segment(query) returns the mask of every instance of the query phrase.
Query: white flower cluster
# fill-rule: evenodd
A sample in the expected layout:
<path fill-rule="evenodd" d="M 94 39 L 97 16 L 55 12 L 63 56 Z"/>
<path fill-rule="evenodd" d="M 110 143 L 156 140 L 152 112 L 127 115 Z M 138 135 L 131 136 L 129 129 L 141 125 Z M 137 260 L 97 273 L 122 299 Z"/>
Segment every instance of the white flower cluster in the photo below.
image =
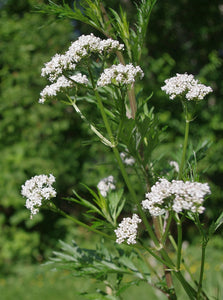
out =
<path fill-rule="evenodd" d="M 86 76 L 87 75 L 83 75 L 80 73 L 77 74 L 72 76 L 68 79 L 63 75 L 58 78 L 56 82 L 46 86 L 42 91 L 40 94 L 41 98 L 39 99 L 39 103 L 44 103 L 48 98 L 56 96 L 58 92 L 60 92 L 65 89 L 67 88 L 71 88 L 72 87 L 74 83 L 84 84 L 86 85 L 88 84 L 88 80 Z"/>
<path fill-rule="evenodd" d="M 138 216 L 137 214 L 133 214 L 132 218 L 126 217 L 128 218 L 124 218 L 117 229 L 115 230 L 114 231 L 117 237 L 116 242 L 120 244 L 124 242 L 127 238 L 127 243 L 130 244 L 134 244 L 136 243 L 136 239 L 137 233 L 138 223 L 141 223 L 142 221 Z"/>
<path fill-rule="evenodd" d="M 121 151 L 120 156 L 124 164 L 128 166 L 131 166 L 135 164 L 135 159 L 132 157 L 127 156 L 127 154 L 123 152 L 122 153 Z"/>
<path fill-rule="evenodd" d="M 105 51 L 107 52 L 123 50 L 124 46 L 124 45 L 119 43 L 118 41 L 110 39 L 103 40 L 97 37 L 95 37 L 92 33 L 89 35 L 83 35 L 79 37 L 77 41 L 73 42 L 66 53 L 66 55 L 70 57 L 73 62 L 77 63 L 82 59 L 89 56 L 92 53 L 97 53 L 101 54 Z"/>
<path fill-rule="evenodd" d="M 114 182 L 114 177 L 111 175 L 99 181 L 98 185 L 97 186 L 100 192 L 103 197 L 106 197 L 109 190 L 114 190 L 116 188 Z"/>
<path fill-rule="evenodd" d="M 122 50 L 124 47 L 124 45 L 119 43 L 119 42 L 111 39 L 103 40 L 97 37 L 92 34 L 88 35 L 83 35 L 78 38 L 75 42 L 73 42 L 66 53 L 62 55 L 57 54 L 52 58 L 50 62 L 46 63 L 44 68 L 42 69 L 41 76 L 45 77 L 49 77 L 49 81 L 53 82 L 62 74 L 64 70 L 74 70 L 76 66 L 82 59 L 87 57 L 91 55 L 91 53 L 97 53 L 101 54 L 104 51 L 110 52 L 113 51 Z"/>
<path fill-rule="evenodd" d="M 114 40 L 110 39 L 103 40 L 91 34 L 89 35 L 83 35 L 78 38 L 75 42 L 73 42 L 66 53 L 61 55 L 57 54 L 47 63 L 46 63 L 44 68 L 42 68 L 41 76 L 48 78 L 52 84 L 51 85 L 47 85 L 41 93 L 41 97 L 39 100 L 40 103 L 44 103 L 47 98 L 56 96 L 58 92 L 65 88 L 70 88 L 76 83 L 87 85 L 88 84 L 88 80 L 86 76 L 79 73 L 73 76 L 70 76 L 68 80 L 63 74 L 66 71 L 73 71 L 76 69 L 76 65 L 84 58 L 88 57 L 93 53 L 97 53 L 101 54 L 106 51 L 107 52 L 118 51 L 123 49 L 124 45 Z"/>
<path fill-rule="evenodd" d="M 64 54 L 65 55 L 55 54 L 52 58 L 48 63 L 46 63 L 44 68 L 42 68 L 41 75 L 43 77 L 49 77 L 47 78 L 51 81 L 49 82 L 54 82 L 63 72 L 65 70 L 74 70 L 76 67 L 76 65 L 68 55 Z"/>
<path fill-rule="evenodd" d="M 167 95 L 170 95 L 170 99 L 174 99 L 177 96 L 185 96 L 187 100 L 201 100 L 209 93 L 213 91 L 212 88 L 203 84 L 199 83 L 199 81 L 195 79 L 193 75 L 185 73 L 186 74 L 175 74 L 177 75 L 166 80 L 165 81 L 165 86 L 161 87 L 162 90 L 166 92 Z"/>
<path fill-rule="evenodd" d="M 22 189 L 21 192 L 22 196 L 26 197 L 27 198 L 25 206 L 31 211 L 31 217 L 39 212 L 39 208 L 41 207 L 43 199 L 48 200 L 56 196 L 56 192 L 52 185 L 55 181 L 55 177 L 51 174 L 49 176 L 45 175 L 37 175 L 26 181 L 24 185 L 22 185 Z"/>
<path fill-rule="evenodd" d="M 141 78 L 145 75 L 139 66 L 134 67 L 132 64 L 125 65 L 119 64 L 118 65 L 114 65 L 109 68 L 105 69 L 103 73 L 101 75 L 97 83 L 98 86 L 102 87 L 108 85 L 112 83 L 121 84 L 133 84 L 135 81 L 136 76 L 138 76 Z"/>
<path fill-rule="evenodd" d="M 151 188 L 151 192 L 146 194 L 146 200 L 142 201 L 142 205 L 144 209 L 148 209 L 152 216 L 156 216 L 164 214 L 168 210 L 172 210 L 178 213 L 184 210 L 188 210 L 194 212 L 203 213 L 204 209 L 205 209 L 202 205 L 204 200 L 204 196 L 211 193 L 210 189 L 207 183 L 191 182 L 190 181 L 184 182 L 180 180 L 173 180 L 171 183 L 167 180 L 162 178 Z"/>

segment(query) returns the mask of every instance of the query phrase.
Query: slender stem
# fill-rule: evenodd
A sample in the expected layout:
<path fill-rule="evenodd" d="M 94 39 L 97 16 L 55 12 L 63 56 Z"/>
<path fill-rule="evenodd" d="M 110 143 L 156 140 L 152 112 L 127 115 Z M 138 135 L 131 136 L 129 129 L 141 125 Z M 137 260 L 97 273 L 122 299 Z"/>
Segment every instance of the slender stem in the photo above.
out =
<path fill-rule="evenodd" d="M 178 219 L 177 222 L 177 231 L 178 235 L 177 248 L 177 270 L 180 270 L 181 261 L 182 245 L 182 224 L 180 219 Z"/>
<path fill-rule="evenodd" d="M 163 259 L 158 255 L 154 252 L 154 250 L 149 248 L 149 247 L 146 246 L 141 243 L 142 247 L 153 256 L 156 260 L 160 262 L 164 265 L 166 265 L 169 269 L 173 269 L 174 267 L 174 265 L 169 261 L 167 261 Z"/>
<path fill-rule="evenodd" d="M 178 179 L 182 179 L 182 175 L 184 167 L 186 153 L 188 141 L 189 131 L 189 125 L 190 121 L 186 119 L 185 127 L 185 131 L 184 142 L 182 155 L 181 160 L 180 166 L 179 170 Z"/>
<path fill-rule="evenodd" d="M 202 253 L 201 257 L 200 274 L 198 286 L 197 297 L 198 300 L 200 299 L 200 297 L 202 290 L 202 286 L 204 271 L 205 254 L 207 244 L 205 240 L 204 239 L 203 237 L 202 246 Z"/>
<path fill-rule="evenodd" d="M 161 239 L 161 230 L 159 221 L 158 217 L 153 217 L 152 220 L 153 218 L 153 222 L 156 236 L 160 243 Z"/>
<path fill-rule="evenodd" d="M 168 269 L 166 264 L 163 264 L 163 267 L 166 281 L 167 285 L 167 286 L 169 289 L 173 289 L 174 291 L 173 287 L 173 283 L 172 278 L 171 271 Z M 158 239 L 161 244 L 162 235 L 160 223 L 158 217 L 153 217 L 153 223 L 155 228 L 155 232 Z M 170 297 L 170 293 L 169 295 L 168 299 Z M 175 294 L 175 291 L 174 292 Z"/>
<path fill-rule="evenodd" d="M 197 300 L 196 296 L 196 292 L 192 286 L 187 282 L 183 276 L 180 271 L 175 271 L 174 274 L 175 276 L 180 282 L 183 287 L 189 298 L 189 299 L 193 300 Z"/>
<path fill-rule="evenodd" d="M 133 84 L 130 90 L 128 90 L 128 95 L 131 111 L 131 115 L 132 119 L 135 119 L 135 117 L 137 109 L 136 101 L 135 96 L 134 86 Z"/>
<path fill-rule="evenodd" d="M 104 144 L 110 147 L 111 147 L 115 146 L 99 132 L 95 127 L 95 126 L 92 125 L 82 113 L 78 107 L 75 103 L 74 100 L 72 100 L 67 94 L 67 97 L 69 100 L 71 104 L 75 110 L 80 116 L 89 126 L 92 131 L 97 135 Z"/>
<path fill-rule="evenodd" d="M 168 218 L 164 234 L 163 234 L 161 242 L 163 243 L 161 244 L 164 244 L 167 238 L 168 232 L 169 234 L 169 229 L 171 224 L 172 218 L 172 214 L 170 214 Z"/>
<path fill-rule="evenodd" d="M 155 235 L 150 224 L 149 223 L 145 214 L 141 206 L 141 203 L 139 202 L 131 183 L 128 176 L 126 171 L 124 167 L 118 151 L 116 147 L 112 148 L 117 161 L 121 172 L 126 184 L 133 199 L 137 206 L 140 216 L 142 219 L 145 225 L 150 237 L 153 241 L 156 246 L 160 248 L 160 244 Z"/>
<path fill-rule="evenodd" d="M 139 249 L 136 249 L 136 251 L 148 267 L 155 275 L 157 278 L 157 279 L 161 281 L 161 278 L 157 272 L 152 266 L 147 258 L 142 253 Z"/>
<path fill-rule="evenodd" d="M 96 229 L 95 228 L 88 225 L 69 215 L 63 211 L 61 210 L 53 204 L 51 202 L 51 209 L 57 212 L 68 219 L 72 220 L 75 223 L 89 230 L 90 231 L 94 232 L 102 236 L 111 240 L 116 240 L 116 238 L 103 232 Z"/>
<path fill-rule="evenodd" d="M 172 235 L 170 233 L 168 237 L 175 251 L 177 251 L 177 245 Z"/>
<path fill-rule="evenodd" d="M 153 231 L 141 206 L 141 203 L 139 202 L 131 183 L 120 156 L 118 149 L 114 146 L 112 149 L 119 166 L 121 173 L 126 184 L 132 197 L 134 202 L 136 203 L 140 216 L 142 219 L 150 236 L 154 243 L 157 247 L 160 247 L 160 244 L 155 235 Z M 95 94 L 97 99 L 99 108 L 105 125 L 105 127 L 109 136 L 109 138 L 112 144 L 115 144 L 114 138 L 107 118 L 104 108 L 103 104 L 97 91 L 98 90 L 95 90 Z"/>

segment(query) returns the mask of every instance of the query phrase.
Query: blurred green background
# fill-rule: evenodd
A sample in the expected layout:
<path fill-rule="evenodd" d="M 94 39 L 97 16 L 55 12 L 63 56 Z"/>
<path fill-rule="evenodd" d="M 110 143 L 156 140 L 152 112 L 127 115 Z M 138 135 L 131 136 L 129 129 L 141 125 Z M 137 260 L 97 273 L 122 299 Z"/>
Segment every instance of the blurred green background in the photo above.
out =
<path fill-rule="evenodd" d="M 47 211 L 42 211 L 33 220 L 29 220 L 29 213 L 24 207 L 25 202 L 20 193 L 21 185 L 33 175 L 54 173 L 59 198 L 72 195 L 72 189 L 80 190 L 79 182 L 83 182 L 94 187 L 101 178 L 110 175 L 114 168 L 110 151 L 95 143 L 86 143 L 91 137 L 91 132 L 70 107 L 57 102 L 38 104 L 39 93 L 47 83 L 40 75 L 42 66 L 57 52 L 63 52 L 81 33 L 89 34 L 89 28 L 77 22 L 69 20 L 58 20 L 54 17 L 35 13 L 35 5 L 45 2 L 41 0 L 6 0 L 0 2 L 0 171 L 0 267 L 1 271 L 0 290 L 10 286 L 17 276 L 25 278 L 23 284 L 30 284 L 30 277 L 21 275 L 20 264 L 25 268 L 23 274 L 35 276 L 34 284 L 44 285 L 38 279 L 45 274 L 38 270 L 28 267 L 32 264 L 42 263 L 57 246 L 58 240 L 84 239 L 84 233 L 69 222 Z M 223 83 L 222 76 L 223 54 L 223 5 L 216 0 L 198 0 L 194 1 L 184 0 L 175 1 L 171 0 L 158 1 L 153 10 L 148 32 L 146 44 L 143 50 L 142 68 L 145 73 L 144 81 L 145 91 L 148 95 L 153 92 L 149 105 L 154 106 L 162 125 L 168 124 L 164 143 L 157 150 L 167 160 L 175 160 L 182 139 L 184 128 L 180 105 L 171 103 L 160 89 L 165 79 L 179 73 L 187 72 L 196 75 L 203 83 L 211 86 L 214 92 L 199 105 L 197 116 L 191 126 L 191 143 L 195 149 L 206 143 L 212 143 L 207 155 L 199 165 L 199 171 L 203 180 L 209 182 L 213 194 L 206 204 L 205 222 L 208 222 L 217 217 L 222 208 L 223 150 Z M 130 22 L 134 24 L 135 12 L 134 1 L 126 0 L 118 1 L 104 1 L 105 5 L 116 8 L 119 3 L 128 13 Z M 77 206 L 69 207 L 62 201 L 57 205 L 79 216 L 81 211 Z M 193 243 L 196 232 L 188 225 L 185 237 Z M 63 277 L 49 275 L 46 279 L 53 282 L 66 281 Z M 218 247 L 213 246 L 213 251 L 221 252 L 223 245 L 219 231 Z M 13 299 L 14 295 L 6 294 L 3 299 Z M 69 277 L 67 284 L 73 285 L 73 279 Z M 19 299 L 29 299 L 22 295 Z M 52 299 L 61 299 L 55 295 Z M 66 290 L 71 289 L 62 284 Z"/>

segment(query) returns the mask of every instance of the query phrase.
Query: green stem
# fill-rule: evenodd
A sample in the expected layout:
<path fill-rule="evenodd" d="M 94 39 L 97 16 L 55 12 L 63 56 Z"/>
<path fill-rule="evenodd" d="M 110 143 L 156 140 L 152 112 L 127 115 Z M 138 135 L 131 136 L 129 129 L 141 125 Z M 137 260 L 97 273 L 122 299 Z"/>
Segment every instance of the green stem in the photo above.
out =
<path fill-rule="evenodd" d="M 145 257 L 140 250 L 136 248 L 136 250 L 138 254 L 142 259 L 151 271 L 152 272 L 154 273 L 158 280 L 161 280 L 161 278 L 157 272 L 153 266 L 152 268 L 152 266 L 149 262 L 149 260 Z M 143 272 L 142 273 L 143 275 Z"/>
<path fill-rule="evenodd" d="M 180 270 L 181 261 L 182 247 L 182 224 L 179 218 L 177 221 L 177 231 L 178 235 L 177 248 L 177 270 Z"/>
<path fill-rule="evenodd" d="M 53 204 L 51 203 L 52 206 L 50 208 L 54 211 L 55 211 L 68 219 L 69 219 L 78 225 L 79 225 L 89 230 L 111 240 L 116 240 L 116 238 L 103 232 L 96 229 L 95 228 L 88 225 L 71 216 L 67 214 L 63 211 L 61 210 Z"/>
<path fill-rule="evenodd" d="M 179 171 L 178 179 L 182 179 L 182 175 L 184 167 L 186 152 L 188 142 L 189 130 L 189 125 L 190 121 L 186 119 L 185 130 L 184 142 L 182 155 L 181 160 Z"/>
<path fill-rule="evenodd" d="M 200 274 L 199 281 L 198 285 L 197 298 L 199 300 L 201 295 L 202 290 L 202 286 L 204 271 L 205 255 L 207 243 L 206 242 L 203 237 L 202 246 L 202 253 L 201 257 Z"/>
<path fill-rule="evenodd" d="M 170 214 L 168 218 L 164 234 L 163 234 L 161 242 L 163 243 L 161 244 L 165 244 L 165 242 L 167 238 L 168 232 L 169 234 L 169 229 L 171 224 L 172 218 L 172 214 Z"/>
<path fill-rule="evenodd" d="M 169 269 L 173 269 L 174 267 L 174 266 L 169 260 L 167 261 L 163 259 L 158 255 L 154 252 L 154 250 L 149 248 L 149 247 L 146 246 L 141 243 L 141 246 L 148 252 L 158 261 L 162 263 L 162 264 L 167 266 Z"/>
<path fill-rule="evenodd" d="M 179 280 L 182 286 L 188 295 L 190 299 L 194 299 L 195 300 L 196 298 L 196 292 L 193 287 L 189 284 L 188 283 L 184 278 L 179 270 L 178 270 L 174 272 L 175 277 Z M 173 237 L 171 236 L 173 235 L 169 235 L 169 239 L 171 242 L 175 250 L 178 251 L 178 246 L 175 241 Z"/>
<path fill-rule="evenodd" d="M 178 178 L 180 181 L 182 178 L 183 172 L 185 161 L 187 146 L 188 142 L 189 130 L 189 125 L 190 121 L 188 113 L 187 103 L 184 101 L 182 101 L 183 109 L 184 107 L 185 121 L 185 132 L 184 139 L 183 150 L 181 160 L 179 171 Z"/>
<path fill-rule="evenodd" d="M 196 296 L 196 292 L 192 286 L 191 288 L 191 285 L 187 282 L 183 276 L 180 271 L 175 271 L 174 274 L 175 276 L 180 282 L 183 287 L 189 298 L 189 299 L 193 300 L 197 300 Z"/>
<path fill-rule="evenodd" d="M 134 120 L 135 118 L 135 117 L 137 109 L 136 101 L 135 96 L 134 86 L 133 84 L 130 90 L 128 90 L 128 95 L 131 111 L 131 116 Z"/>
<path fill-rule="evenodd" d="M 136 203 L 140 216 L 142 219 L 151 238 L 156 246 L 159 248 L 160 244 L 155 235 L 153 231 L 141 206 L 141 203 L 139 202 L 131 183 L 120 156 L 118 149 L 115 147 L 112 148 L 113 151 L 118 164 L 122 175 L 125 182 L 132 197 L 134 202 Z M 103 104 L 97 91 L 98 90 L 95 90 L 95 94 L 98 102 L 98 106 L 100 110 L 104 124 L 108 134 L 109 138 L 109 139 L 114 146 L 116 144 L 115 143 L 113 135 L 106 115 Z"/>

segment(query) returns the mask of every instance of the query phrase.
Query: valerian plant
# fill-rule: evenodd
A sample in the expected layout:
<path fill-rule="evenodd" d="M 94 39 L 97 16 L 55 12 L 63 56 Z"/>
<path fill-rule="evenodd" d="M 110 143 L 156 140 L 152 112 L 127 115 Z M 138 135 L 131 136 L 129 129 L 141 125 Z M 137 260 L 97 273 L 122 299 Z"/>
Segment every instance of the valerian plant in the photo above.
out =
<path fill-rule="evenodd" d="M 53 200 L 56 194 L 53 184 L 55 180 L 53 175 L 38 175 L 26 181 L 22 188 L 22 195 L 27 198 L 26 206 L 31 212 L 31 218 L 37 213 L 41 207 L 46 207 L 107 240 L 111 241 L 113 248 L 102 242 L 95 250 L 82 249 L 74 242 L 72 246 L 61 241 L 62 251 L 54 253 L 51 263 L 58 268 L 71 270 L 75 276 L 96 278 L 106 286 L 105 291 L 98 290 L 96 294 L 85 293 L 88 299 L 122 299 L 121 294 L 128 286 L 144 281 L 165 294 L 168 299 L 177 299 L 175 283 L 181 284 L 189 299 L 210 299 L 203 288 L 205 249 L 210 238 L 223 222 L 222 215 L 207 229 L 199 218 L 205 211 L 204 200 L 211 192 L 209 185 L 199 181 L 195 164 L 187 162 L 188 154 L 189 124 L 193 121 L 195 108 L 206 95 L 212 92 L 212 88 L 204 85 L 191 75 L 179 74 L 165 81 L 165 85 L 161 88 L 167 95 L 167 100 L 173 106 L 175 101 L 181 101 L 185 119 L 185 135 L 180 160 L 170 162 L 171 173 L 156 167 L 158 159 L 155 153 L 156 148 L 162 141 L 161 136 L 165 128 L 161 128 L 156 114 L 148 102 L 152 95 L 145 96 L 142 92 L 135 94 L 135 87 L 145 74 L 140 66 L 142 48 L 150 16 L 155 0 L 142 0 L 137 7 L 137 22 L 130 28 L 126 13 L 121 9 L 119 13 L 111 9 L 106 9 L 101 0 L 90 1 L 84 0 L 80 9 L 74 4 L 73 10 L 67 4 L 57 5 L 51 2 L 39 10 L 43 12 L 81 21 L 100 33 L 100 38 L 93 34 L 83 35 L 73 42 L 64 54 L 55 54 L 42 69 L 42 75 L 48 79 L 50 83 L 41 91 L 39 101 L 41 105 L 50 100 L 55 99 L 73 107 L 75 111 L 94 133 L 99 141 L 111 149 L 114 155 L 114 162 L 123 178 L 123 188 L 117 188 L 115 178 L 111 175 L 103 179 L 99 178 L 97 186 L 93 189 L 84 185 L 90 196 L 86 199 L 73 190 L 74 196 L 66 199 L 87 208 L 89 222 L 85 223 L 57 207 Z M 189 219 L 197 227 L 202 239 L 201 250 L 200 275 L 198 279 L 187 278 L 183 270 L 189 270 L 182 255 L 183 227 L 185 219 Z M 130 174 L 134 172 L 145 194 L 144 199 L 136 193 Z M 93 110 L 98 111 L 100 118 L 94 120 L 84 111 L 82 103 L 86 103 Z M 133 203 L 133 214 L 126 217 L 124 208 L 129 202 Z M 162 268 L 155 270 L 148 258 L 153 257 Z M 126 276 L 131 276 L 132 280 L 122 280 Z M 176 227 L 178 234 L 171 234 Z"/>

